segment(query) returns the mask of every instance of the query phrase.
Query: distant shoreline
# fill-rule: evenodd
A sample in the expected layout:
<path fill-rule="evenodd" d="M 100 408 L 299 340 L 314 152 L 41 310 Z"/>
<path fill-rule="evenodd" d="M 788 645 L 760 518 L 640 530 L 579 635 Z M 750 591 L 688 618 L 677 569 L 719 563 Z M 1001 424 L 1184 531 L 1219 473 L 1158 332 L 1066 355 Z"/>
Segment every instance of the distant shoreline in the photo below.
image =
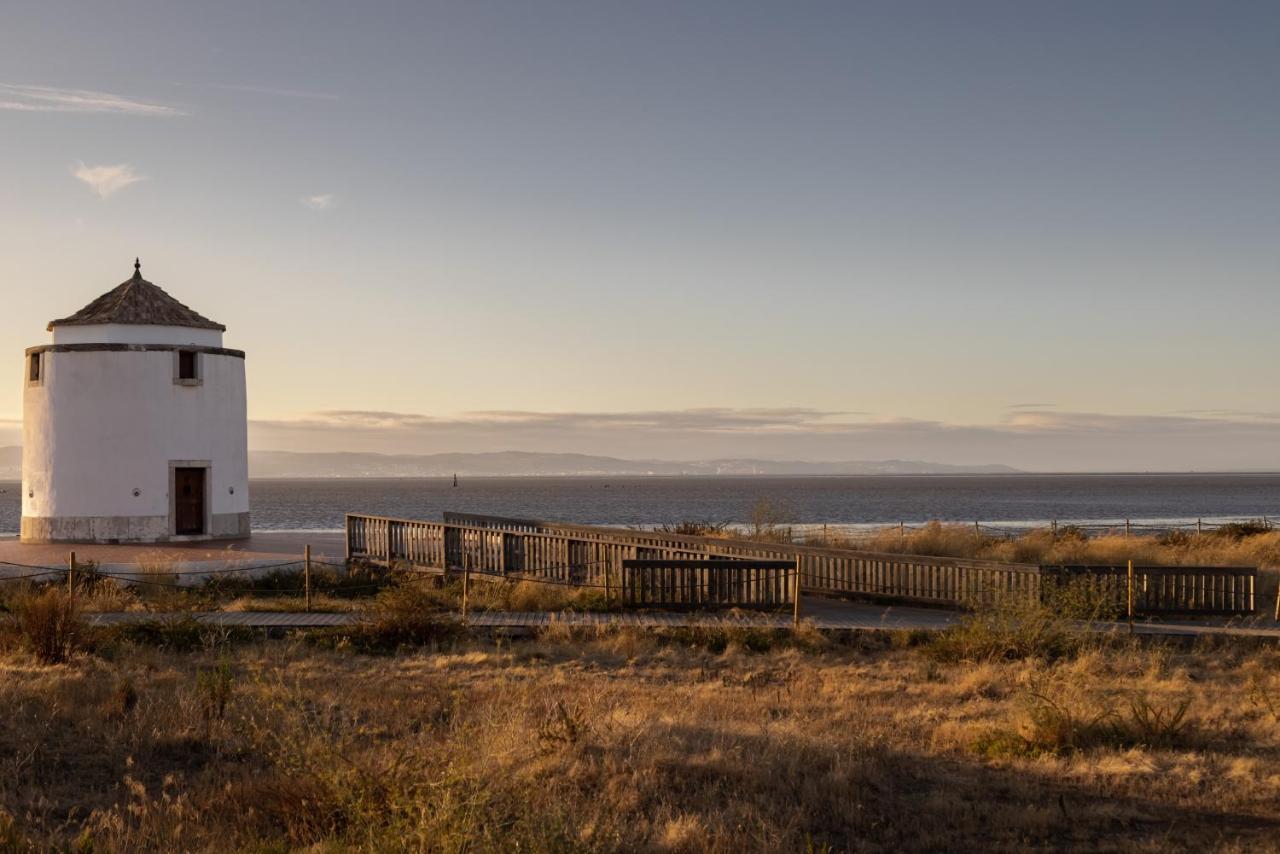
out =
<path fill-rule="evenodd" d="M 1189 471 L 1063 471 L 872 473 L 727 473 L 723 474 L 701 473 L 674 474 L 666 473 L 600 473 L 470 474 L 461 471 L 456 473 L 459 480 L 540 480 L 563 479 L 590 480 L 706 480 L 845 479 L 952 479 L 971 478 L 1010 479 L 1056 477 L 1070 478 L 1091 477 L 1259 477 L 1280 475 L 1280 469 L 1261 469 L 1257 470 Z M 340 474 L 328 475 L 255 475 L 250 473 L 250 481 L 270 482 L 275 481 L 385 481 L 400 482 L 416 480 L 431 481 L 451 481 L 455 474 L 361 475 Z M 0 484 L 21 484 L 20 476 L 0 474 Z"/>

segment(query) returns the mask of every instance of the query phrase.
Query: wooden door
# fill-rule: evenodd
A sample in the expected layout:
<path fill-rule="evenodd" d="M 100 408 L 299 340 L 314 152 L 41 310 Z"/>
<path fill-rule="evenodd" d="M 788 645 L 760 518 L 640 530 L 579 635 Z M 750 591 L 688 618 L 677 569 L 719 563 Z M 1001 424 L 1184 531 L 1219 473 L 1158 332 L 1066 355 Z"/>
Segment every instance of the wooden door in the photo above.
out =
<path fill-rule="evenodd" d="M 202 468 L 176 468 L 174 472 L 175 508 L 175 534 L 180 535 L 202 535 L 205 531 L 205 484 L 206 470 Z"/>

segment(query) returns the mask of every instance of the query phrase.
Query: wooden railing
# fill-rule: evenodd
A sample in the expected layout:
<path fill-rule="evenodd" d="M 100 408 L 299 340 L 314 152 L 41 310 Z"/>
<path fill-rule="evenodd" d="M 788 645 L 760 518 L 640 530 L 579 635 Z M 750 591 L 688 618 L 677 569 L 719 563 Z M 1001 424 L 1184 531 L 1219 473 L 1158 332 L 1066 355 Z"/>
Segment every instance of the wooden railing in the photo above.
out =
<path fill-rule="evenodd" d="M 706 559 L 702 560 L 623 560 L 619 587 L 623 605 L 635 607 L 692 608 L 735 607 L 761 608 L 792 607 L 795 601 L 798 572 L 794 561 L 766 561 Z"/>
<path fill-rule="evenodd" d="M 710 558 L 787 561 L 798 564 L 803 591 L 967 607 L 1002 594 L 1038 599 L 1040 568 L 1034 565 L 855 551 L 592 526 L 583 526 L 448 513 L 443 523 L 347 514 L 348 555 L 390 563 L 400 561 L 438 569 L 468 567 L 491 575 L 536 577 L 568 583 L 607 584 L 606 570 L 616 579 L 624 560 L 704 560 Z"/>
<path fill-rule="evenodd" d="M 1038 597 L 1040 571 L 1038 565 L 827 548 L 628 529 L 512 519 L 520 526 L 536 525 L 540 533 L 556 533 L 634 546 L 640 558 L 661 559 L 679 555 L 689 558 L 708 555 L 746 559 L 797 560 L 800 566 L 802 589 L 812 592 L 879 597 L 944 605 L 972 605 L 999 595 L 1012 595 L 1034 599 Z M 503 518 L 446 513 L 446 518 L 464 518 L 495 530 L 510 530 Z"/>
<path fill-rule="evenodd" d="M 1140 615 L 1246 615 L 1254 612 L 1256 605 L 1255 591 L 1257 569 L 1248 567 L 1173 567 L 1133 566 L 1134 613 Z M 1046 577 L 1062 582 L 1083 578 L 1091 579 L 1094 588 L 1114 611 L 1121 614 L 1127 610 L 1129 586 L 1128 567 L 1109 565 L 1042 566 Z"/>

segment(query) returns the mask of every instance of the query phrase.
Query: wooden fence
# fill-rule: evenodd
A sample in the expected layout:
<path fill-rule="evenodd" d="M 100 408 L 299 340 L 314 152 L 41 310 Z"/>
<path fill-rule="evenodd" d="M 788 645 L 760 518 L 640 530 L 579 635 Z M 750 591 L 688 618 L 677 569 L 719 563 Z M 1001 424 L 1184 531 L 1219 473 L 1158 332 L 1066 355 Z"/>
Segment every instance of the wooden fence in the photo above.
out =
<path fill-rule="evenodd" d="M 705 560 L 624 560 L 621 567 L 620 589 L 622 604 L 634 607 L 656 606 L 666 608 L 753 607 L 760 608 L 792 607 L 795 603 L 798 572 L 795 561 Z"/>
<path fill-rule="evenodd" d="M 1134 613 L 1140 615 L 1248 615 L 1255 611 L 1256 568 L 1242 567 L 1173 567 L 1133 566 Z M 1086 578 L 1091 579 L 1094 589 L 1115 612 L 1123 614 L 1127 608 L 1129 579 L 1127 566 L 1097 565 L 1043 566 L 1045 578 L 1052 578 L 1060 582 Z"/>

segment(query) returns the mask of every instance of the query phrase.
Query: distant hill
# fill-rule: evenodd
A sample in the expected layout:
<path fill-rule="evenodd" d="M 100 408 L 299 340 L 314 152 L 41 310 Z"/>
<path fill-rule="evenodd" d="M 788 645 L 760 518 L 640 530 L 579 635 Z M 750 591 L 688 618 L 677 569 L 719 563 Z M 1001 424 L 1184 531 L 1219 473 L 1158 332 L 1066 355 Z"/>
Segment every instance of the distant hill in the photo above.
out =
<path fill-rule="evenodd" d="M 455 453 L 424 455 L 388 455 L 368 453 L 306 453 L 275 451 L 250 452 L 250 473 L 255 477 L 420 477 L 460 475 L 473 476 L 698 475 L 774 475 L 1016 473 L 1016 469 L 1001 465 L 957 466 L 917 461 L 833 462 L 776 461 L 749 459 L 728 459 L 701 461 L 630 460 L 603 456 L 525 452 Z"/>
<path fill-rule="evenodd" d="M 255 478 L 412 477 L 453 476 L 508 476 L 782 475 L 943 474 L 992 474 L 1015 473 L 1019 470 L 1003 465 L 959 466 L 927 462 L 894 460 L 880 461 L 820 462 L 729 459 L 698 461 L 631 460 L 602 456 L 508 451 L 489 453 L 448 453 L 425 455 L 391 455 L 371 453 L 313 453 L 278 451 L 250 451 L 250 475 Z M 0 480 L 19 480 L 21 476 L 21 448 L 14 446 L 0 447 Z"/>

